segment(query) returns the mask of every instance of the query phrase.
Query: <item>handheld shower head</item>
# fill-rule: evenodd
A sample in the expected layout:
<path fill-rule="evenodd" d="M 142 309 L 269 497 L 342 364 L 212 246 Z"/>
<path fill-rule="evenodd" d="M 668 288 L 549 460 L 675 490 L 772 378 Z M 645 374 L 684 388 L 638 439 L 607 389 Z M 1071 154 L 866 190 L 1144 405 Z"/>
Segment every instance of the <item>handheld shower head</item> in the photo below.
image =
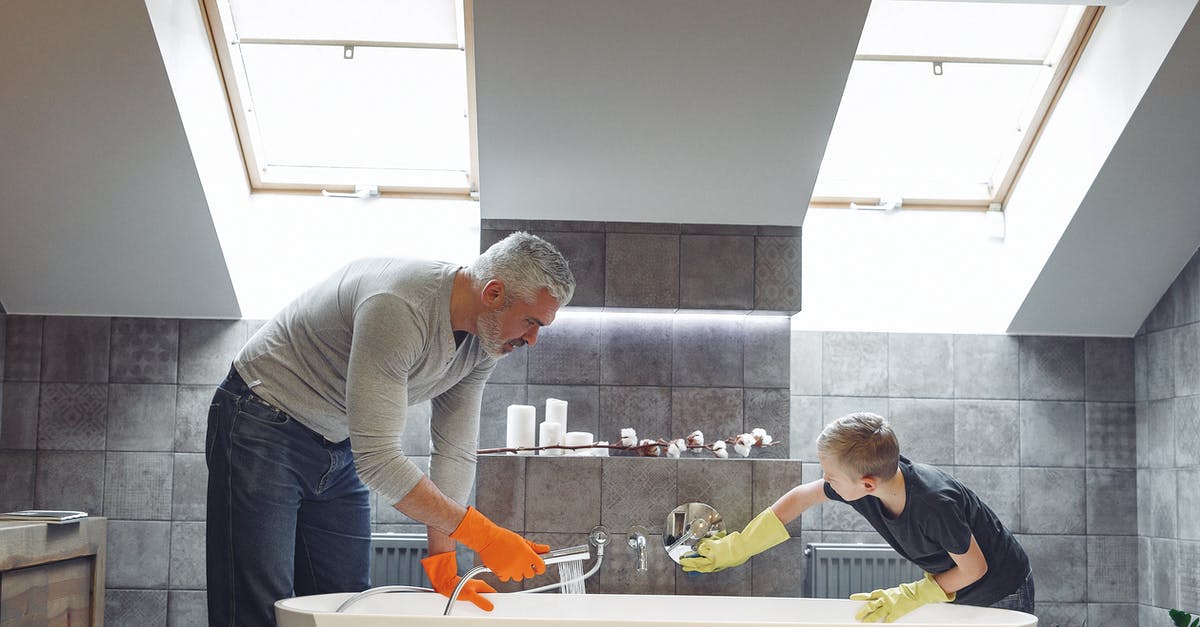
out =
<path fill-rule="evenodd" d="M 543 561 L 547 566 L 567 562 L 588 560 L 591 556 L 589 545 L 585 544 L 576 546 L 557 549 L 553 550 L 541 555 Z"/>

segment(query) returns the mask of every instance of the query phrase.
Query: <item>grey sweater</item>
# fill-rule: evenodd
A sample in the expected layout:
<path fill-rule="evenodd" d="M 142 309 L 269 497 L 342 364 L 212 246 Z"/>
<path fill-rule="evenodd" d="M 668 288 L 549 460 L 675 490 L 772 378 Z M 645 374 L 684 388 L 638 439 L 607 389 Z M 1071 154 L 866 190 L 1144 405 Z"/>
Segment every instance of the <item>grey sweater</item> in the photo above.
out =
<path fill-rule="evenodd" d="M 409 493 L 423 473 L 406 455 L 400 442 L 409 405 L 432 400 L 430 477 L 443 493 L 461 504 L 467 500 L 474 478 L 482 389 L 497 361 L 485 352 L 475 336 L 469 335 L 456 347 L 450 316 L 450 295 L 458 266 L 435 261 L 377 258 L 354 261 L 299 296 L 257 332 L 235 358 L 234 366 L 256 394 L 332 442 L 350 439 L 356 467 L 361 480 L 392 505 Z"/>

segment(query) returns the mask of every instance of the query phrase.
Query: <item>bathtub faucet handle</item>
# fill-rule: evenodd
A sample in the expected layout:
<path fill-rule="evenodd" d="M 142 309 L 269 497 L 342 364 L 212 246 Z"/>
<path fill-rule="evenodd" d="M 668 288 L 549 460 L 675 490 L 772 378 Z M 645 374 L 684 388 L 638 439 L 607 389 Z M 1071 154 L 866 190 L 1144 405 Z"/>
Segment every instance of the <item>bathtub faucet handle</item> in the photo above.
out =
<path fill-rule="evenodd" d="M 648 540 L 649 530 L 641 526 L 634 526 L 630 528 L 627 540 L 628 544 L 634 552 L 636 557 L 636 568 L 637 572 L 647 572 L 646 551 Z"/>

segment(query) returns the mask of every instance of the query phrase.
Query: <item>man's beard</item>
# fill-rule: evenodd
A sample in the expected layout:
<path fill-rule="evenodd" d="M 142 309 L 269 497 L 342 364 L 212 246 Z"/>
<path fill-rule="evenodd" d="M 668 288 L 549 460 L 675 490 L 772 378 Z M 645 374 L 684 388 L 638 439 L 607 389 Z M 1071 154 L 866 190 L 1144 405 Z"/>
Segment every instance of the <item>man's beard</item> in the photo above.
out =
<path fill-rule="evenodd" d="M 502 326 L 501 317 L 507 306 L 498 310 L 485 312 L 478 317 L 477 324 L 481 346 L 489 356 L 498 359 L 506 354 L 505 347 L 510 344 L 502 338 Z"/>

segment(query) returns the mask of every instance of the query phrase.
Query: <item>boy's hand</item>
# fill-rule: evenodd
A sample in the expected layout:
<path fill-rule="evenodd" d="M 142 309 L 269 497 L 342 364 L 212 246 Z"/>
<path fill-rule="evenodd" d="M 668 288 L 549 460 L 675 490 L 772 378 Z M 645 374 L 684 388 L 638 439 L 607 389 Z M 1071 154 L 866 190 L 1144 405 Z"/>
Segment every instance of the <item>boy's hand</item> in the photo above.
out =
<path fill-rule="evenodd" d="M 923 579 L 888 589 L 878 589 L 868 593 L 856 593 L 851 595 L 850 600 L 866 601 L 866 605 L 857 612 L 856 619 L 863 622 L 892 622 L 924 604 L 953 601 L 955 593 L 946 594 L 930 574 L 926 573 Z"/>
<path fill-rule="evenodd" d="M 696 546 L 697 557 L 683 557 L 679 562 L 685 572 L 718 572 L 727 568 L 741 565 L 754 555 L 766 550 L 788 539 L 789 535 L 783 524 L 769 507 L 757 516 L 740 532 L 734 532 L 722 537 L 702 539 Z"/>

